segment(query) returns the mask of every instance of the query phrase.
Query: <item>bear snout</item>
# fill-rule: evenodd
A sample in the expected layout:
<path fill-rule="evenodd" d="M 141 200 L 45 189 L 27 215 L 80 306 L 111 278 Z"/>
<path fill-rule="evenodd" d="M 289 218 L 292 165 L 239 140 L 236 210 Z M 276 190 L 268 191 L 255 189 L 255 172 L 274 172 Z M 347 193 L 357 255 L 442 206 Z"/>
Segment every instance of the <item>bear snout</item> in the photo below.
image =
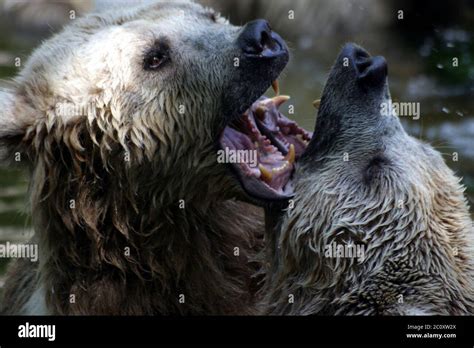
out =
<path fill-rule="evenodd" d="M 350 63 L 355 71 L 356 79 L 359 84 L 363 86 L 372 87 L 383 86 L 386 80 L 388 73 L 387 63 L 384 57 L 378 56 L 373 57 L 365 50 L 359 46 L 352 43 L 348 43 L 344 47 L 340 55 L 344 63 L 344 59 L 349 59 Z"/>
<path fill-rule="evenodd" d="M 246 56 L 251 57 L 269 58 L 278 57 L 284 55 L 288 55 L 288 50 L 286 45 L 282 38 L 277 33 L 273 32 L 268 22 L 262 19 L 258 19 L 247 23 L 243 28 L 237 40 L 237 43 L 239 47 Z"/>

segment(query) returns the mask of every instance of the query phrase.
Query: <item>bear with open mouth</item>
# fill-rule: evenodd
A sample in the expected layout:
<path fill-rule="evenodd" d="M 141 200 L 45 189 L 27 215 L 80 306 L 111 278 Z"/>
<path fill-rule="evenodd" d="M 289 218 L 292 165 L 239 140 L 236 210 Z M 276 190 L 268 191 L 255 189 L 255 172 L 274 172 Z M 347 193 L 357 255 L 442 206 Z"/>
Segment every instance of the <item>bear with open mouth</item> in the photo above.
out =
<path fill-rule="evenodd" d="M 291 192 L 290 176 L 296 159 L 310 136 L 276 110 L 282 98 L 268 99 L 262 95 L 276 80 L 288 62 L 289 54 L 284 40 L 263 20 L 252 21 L 242 27 L 232 25 L 218 14 L 191 1 L 175 0 L 115 9 L 77 19 L 34 51 L 15 80 L 0 93 L 0 161 L 21 166 L 29 173 L 31 219 L 35 234 L 31 242 L 39 246 L 39 262 L 22 259 L 12 263 L 7 276 L 1 310 L 5 314 L 163 315 L 256 314 L 255 295 L 259 285 L 254 273 L 260 268 L 256 256 L 262 247 L 263 215 L 260 208 L 246 202 L 286 199 Z M 246 163 L 219 163 L 216 153 L 222 150 L 254 151 L 256 160 L 253 168 Z"/>
<path fill-rule="evenodd" d="M 346 44 L 332 68 L 321 99 L 313 138 L 301 157 L 293 181 L 295 196 L 291 206 L 275 205 L 267 211 L 267 243 L 268 267 L 264 291 L 263 311 L 269 315 L 465 315 L 474 313 L 474 232 L 461 182 L 447 166 L 439 153 L 429 145 L 410 136 L 404 130 L 397 115 L 381 113 L 381 106 L 391 101 L 387 80 L 387 63 L 382 56 L 371 57 L 364 49 L 353 44 Z"/>

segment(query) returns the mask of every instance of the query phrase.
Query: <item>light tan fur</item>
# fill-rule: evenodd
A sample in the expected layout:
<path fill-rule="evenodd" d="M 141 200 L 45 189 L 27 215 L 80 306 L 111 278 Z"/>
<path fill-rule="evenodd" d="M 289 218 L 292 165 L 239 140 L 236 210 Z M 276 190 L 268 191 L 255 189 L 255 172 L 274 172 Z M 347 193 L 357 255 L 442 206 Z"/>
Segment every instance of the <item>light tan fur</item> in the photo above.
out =
<path fill-rule="evenodd" d="M 224 166 L 216 162 L 215 140 L 223 123 L 223 104 L 231 91 L 227 84 L 232 78 L 233 41 L 238 29 L 219 18 L 213 23 L 207 9 L 188 1 L 164 1 L 151 5 L 89 15 L 77 20 L 34 52 L 10 88 L 1 92 L 0 143 L 2 161 L 14 164 L 17 153 L 30 174 L 29 200 L 35 234 L 34 241 L 39 244 L 40 258 L 37 264 L 22 259 L 11 267 L 2 304 L 4 314 L 253 314 L 254 281 L 251 277 L 257 268 L 253 257 L 259 248 L 262 216 L 259 209 L 233 200 L 240 191 Z M 158 72 L 143 70 L 143 54 L 154 42 L 165 38 L 173 52 L 172 61 Z M 70 115 L 64 112 L 70 106 L 86 111 Z"/>

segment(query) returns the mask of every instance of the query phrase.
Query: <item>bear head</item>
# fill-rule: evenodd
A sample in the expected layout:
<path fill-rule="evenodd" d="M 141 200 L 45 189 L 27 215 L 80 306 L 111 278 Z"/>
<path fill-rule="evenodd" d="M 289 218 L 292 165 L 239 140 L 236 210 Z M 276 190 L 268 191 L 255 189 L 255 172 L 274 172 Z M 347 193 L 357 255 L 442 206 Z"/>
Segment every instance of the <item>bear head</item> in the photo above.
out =
<path fill-rule="evenodd" d="M 446 165 L 441 155 L 429 145 L 410 136 L 405 132 L 393 108 L 387 82 L 387 63 L 382 56 L 371 57 L 363 48 L 347 43 L 338 57 L 331 71 L 322 95 L 313 138 L 298 163 L 294 180 L 295 189 L 294 205 L 271 223 L 276 227 L 273 268 L 270 272 L 268 303 L 275 313 L 312 314 L 437 313 L 465 313 L 472 309 L 474 289 L 473 282 L 474 267 L 472 255 L 473 241 L 472 224 L 460 181 Z M 351 249 L 353 256 L 338 255 L 334 251 Z M 290 293 L 295 295 L 295 304 L 289 306 L 286 295 Z M 406 307 L 396 305 L 399 295 L 404 296 Z"/>
<path fill-rule="evenodd" d="M 278 76 L 288 61 L 288 51 L 285 43 L 264 20 L 253 21 L 243 27 L 233 26 L 215 12 L 190 1 L 159 1 L 153 4 L 88 15 L 75 20 L 61 32 L 45 42 L 31 56 L 14 82 L 0 93 L 1 156 L 4 161 L 28 163 L 32 172 L 32 184 L 40 200 L 65 183 L 98 187 L 98 183 L 119 190 L 126 190 L 130 196 L 142 194 L 162 203 L 186 199 L 234 196 L 243 192 L 226 164 L 217 163 L 216 152 L 222 146 L 218 143 L 226 126 L 245 112 L 266 90 Z"/>

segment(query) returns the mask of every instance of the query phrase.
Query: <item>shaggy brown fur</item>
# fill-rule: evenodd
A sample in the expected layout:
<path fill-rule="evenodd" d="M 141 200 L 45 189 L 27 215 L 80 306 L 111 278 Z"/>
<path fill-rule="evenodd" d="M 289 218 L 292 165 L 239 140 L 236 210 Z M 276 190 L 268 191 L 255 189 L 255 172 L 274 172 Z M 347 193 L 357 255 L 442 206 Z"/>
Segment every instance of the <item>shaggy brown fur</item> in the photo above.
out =
<path fill-rule="evenodd" d="M 231 63 L 236 54 L 235 39 L 239 30 L 198 5 L 185 1 L 159 3 L 151 6 L 89 16 L 76 22 L 36 51 L 10 90 L 2 91 L 0 122 L 1 158 L 12 163 L 17 152 L 31 173 L 29 194 L 35 238 L 40 254 L 37 265 L 22 259 L 11 266 L 1 307 L 5 314 L 253 314 L 255 285 L 252 276 L 257 267 L 254 258 L 261 242 L 262 214 L 258 208 L 232 200 L 242 192 L 223 164 L 216 163 L 215 142 L 223 123 L 224 102 L 236 96 L 228 81 L 241 85 Z M 143 54 L 160 41 L 163 45 L 165 35 L 170 48 L 171 62 L 158 71 L 143 70 Z M 84 114 L 65 118 L 55 110 L 58 103 L 93 107 Z M 235 101 L 236 105 L 248 105 L 265 90 L 248 88 L 244 99 Z M 188 30 L 186 23 L 193 23 L 193 31 Z M 187 112 L 179 113 L 181 105 Z"/>
<path fill-rule="evenodd" d="M 263 307 L 266 314 L 317 315 L 427 315 L 458 315 L 474 313 L 474 232 L 462 186 L 436 150 L 406 134 L 395 115 L 380 115 L 380 104 L 387 101 L 387 87 L 384 83 L 365 85 L 356 79 L 352 64 L 342 64 L 345 57 L 365 57 L 366 53 L 348 44 L 335 63 L 324 91 L 318 115 L 315 134 L 296 171 L 294 207 L 286 210 L 281 217 L 268 215 L 270 223 L 269 269 L 267 273 Z M 356 245 L 364 248 L 362 258 L 332 255 L 326 251 L 334 244 L 341 246 Z"/>
<path fill-rule="evenodd" d="M 39 266 L 22 259 L 10 270 L 3 303 L 5 313 L 18 313 L 25 305 L 35 288 L 46 286 L 47 306 L 56 314 L 207 314 L 251 313 L 252 293 L 251 275 L 256 271 L 255 264 L 249 263 L 258 247 L 262 217 L 254 207 L 229 200 L 208 201 L 190 198 L 181 209 L 178 203 L 167 206 L 156 200 L 165 189 L 150 179 L 150 183 L 140 183 L 140 177 L 159 176 L 159 171 L 145 173 L 122 168 L 118 149 L 113 148 L 102 155 L 104 136 L 100 130 L 79 122 L 64 128 L 55 124 L 48 132 L 45 125 L 31 129 L 23 140 L 34 148 L 31 153 L 41 154 L 33 160 L 30 192 L 34 223 L 42 253 Z M 208 197 L 212 191 L 204 185 L 195 185 L 197 191 L 202 188 L 201 197 Z M 185 295 L 185 304 L 178 303 L 180 293 Z M 70 303 L 70 295 L 75 295 L 75 303 Z M 94 135 L 99 146 L 91 139 L 90 134 Z M 239 256 L 234 255 L 235 248 L 239 248 Z M 230 229 L 228 221 L 235 221 Z M 74 208 L 69 205 L 74 200 Z"/>

